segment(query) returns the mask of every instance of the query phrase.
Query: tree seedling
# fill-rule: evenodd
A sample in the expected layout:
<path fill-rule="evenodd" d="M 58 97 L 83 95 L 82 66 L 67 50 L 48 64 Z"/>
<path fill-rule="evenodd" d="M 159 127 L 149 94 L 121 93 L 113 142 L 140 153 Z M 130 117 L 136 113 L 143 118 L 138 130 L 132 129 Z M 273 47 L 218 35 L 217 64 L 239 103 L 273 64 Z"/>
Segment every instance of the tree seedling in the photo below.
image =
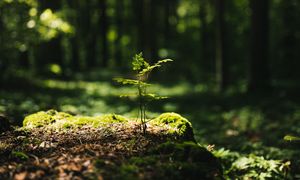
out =
<path fill-rule="evenodd" d="M 171 62 L 174 60 L 168 59 L 159 60 L 159 61 L 152 65 L 151 65 L 143 58 L 143 54 L 139 53 L 134 56 L 132 62 L 132 70 L 134 71 L 135 75 L 135 79 L 133 79 L 115 78 L 114 80 L 124 85 L 131 85 L 137 88 L 137 93 L 133 95 L 121 95 L 121 97 L 126 97 L 133 96 L 137 97 L 139 106 L 139 117 L 141 124 L 141 129 L 144 135 L 146 132 L 147 127 L 146 122 L 147 124 L 146 108 L 149 102 L 156 100 L 164 99 L 167 97 L 159 96 L 156 94 L 147 92 L 147 88 L 152 85 L 147 82 L 149 76 L 153 69 L 158 68 L 162 66 L 162 64 L 169 62 Z"/>

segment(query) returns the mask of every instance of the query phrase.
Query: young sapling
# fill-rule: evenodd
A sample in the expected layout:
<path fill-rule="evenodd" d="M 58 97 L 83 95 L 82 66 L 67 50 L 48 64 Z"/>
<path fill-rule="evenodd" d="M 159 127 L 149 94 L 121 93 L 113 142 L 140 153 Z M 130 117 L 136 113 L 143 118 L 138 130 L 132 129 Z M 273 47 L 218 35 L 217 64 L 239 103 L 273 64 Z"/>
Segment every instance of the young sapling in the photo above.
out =
<path fill-rule="evenodd" d="M 151 86 L 152 85 L 147 82 L 149 77 L 149 76 L 153 69 L 158 68 L 162 66 L 162 64 L 169 62 L 170 62 L 174 61 L 170 59 L 165 59 L 157 61 L 154 65 L 150 65 L 143 57 L 142 51 L 141 53 L 137 54 L 133 57 L 132 64 L 132 69 L 135 73 L 135 79 L 133 79 L 115 78 L 114 80 L 124 85 L 131 85 L 137 88 L 137 94 L 133 95 L 137 97 L 138 101 L 139 109 L 139 117 L 141 124 L 141 129 L 144 135 L 146 132 L 147 127 L 146 122 L 147 124 L 146 108 L 149 102 L 155 100 L 165 99 L 166 97 L 159 96 L 156 94 L 147 92 L 147 87 Z M 132 95 L 121 95 L 121 97 L 125 97 L 132 96 Z"/>

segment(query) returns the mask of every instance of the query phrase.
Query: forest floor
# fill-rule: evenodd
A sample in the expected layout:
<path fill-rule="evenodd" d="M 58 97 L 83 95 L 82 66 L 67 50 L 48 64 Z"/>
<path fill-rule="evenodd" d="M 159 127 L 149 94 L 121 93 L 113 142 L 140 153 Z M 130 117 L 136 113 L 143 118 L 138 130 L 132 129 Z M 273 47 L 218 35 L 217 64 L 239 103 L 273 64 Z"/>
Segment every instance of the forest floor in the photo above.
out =
<path fill-rule="evenodd" d="M 242 91 L 237 87 L 221 95 L 212 91 L 210 86 L 206 84 L 190 84 L 183 82 L 178 82 L 174 84 L 164 84 L 152 86 L 149 92 L 156 92 L 160 95 L 170 97 L 169 99 L 149 104 L 147 114 L 150 119 L 164 112 L 178 112 L 192 122 L 196 141 L 206 147 L 214 147 L 213 153 L 221 162 L 226 179 L 237 179 L 247 177 L 251 179 L 265 178 L 265 176 L 270 176 L 276 179 L 300 179 L 299 141 L 288 142 L 282 139 L 286 135 L 300 136 L 300 100 L 299 91 L 295 89 L 278 89 L 266 95 L 258 96 L 251 96 Z M 121 99 L 118 95 L 135 93 L 135 89 L 127 87 L 120 87 L 111 82 L 112 75 L 101 80 L 87 79 L 77 80 L 37 79 L 23 77 L 14 79 L 10 79 L 0 91 L 0 114 L 5 114 L 16 125 L 21 126 L 25 116 L 43 110 L 54 109 L 76 115 L 96 116 L 109 113 L 121 114 L 130 118 L 137 118 L 137 105 L 135 99 Z M 32 145 L 49 157 L 44 157 L 39 154 L 35 155 L 41 163 L 42 158 L 50 158 L 55 152 L 63 154 L 68 149 L 77 149 L 72 146 L 58 146 L 57 142 L 43 138 Z M 117 175 L 128 171 L 137 174 L 144 172 L 152 172 L 147 170 L 139 171 L 136 166 L 143 167 L 140 163 L 130 164 L 134 166 L 127 166 L 130 158 L 123 154 L 116 159 L 126 159 L 123 166 L 116 161 L 110 166 L 105 166 Z M 35 132 L 25 132 L 11 132 L 1 135 L 1 141 L 11 141 L 16 142 L 11 149 L 22 147 L 24 138 L 26 143 Z M 24 150 L 30 160 L 26 161 L 11 159 L 7 152 L 1 155 L 1 162 L 21 164 L 28 163 L 34 163 L 36 158 L 31 156 L 31 148 Z M 93 154 L 91 163 L 100 173 L 103 168 L 100 164 L 106 164 Z M 73 137 L 79 148 L 83 144 L 92 144 L 88 142 L 81 144 L 78 137 L 71 135 L 77 132 L 70 132 L 70 136 L 63 135 L 67 137 Z M 131 127 L 133 140 L 127 139 L 132 144 L 139 139 Z M 147 154 L 147 150 L 142 150 L 132 154 L 139 156 Z M 21 173 L 23 168 L 18 166 L 15 172 Z M 115 144 L 117 150 L 117 143 L 114 139 L 110 142 Z M 18 152 L 23 152 L 22 148 L 14 150 Z M 157 169 L 165 169 L 156 164 Z M 38 139 L 45 136 L 36 135 Z M 48 141 L 55 144 L 46 145 Z M 36 134 L 44 130 L 37 130 Z M 4 169 L 1 165 L 0 173 Z M 104 149 L 108 145 L 104 143 Z M 101 145 L 102 141 L 97 143 Z M 62 139 L 61 143 L 66 140 Z M 140 176 L 148 176 L 146 174 Z"/>
<path fill-rule="evenodd" d="M 168 135 L 167 130 L 161 127 L 148 125 L 147 134 L 143 135 L 141 132 L 139 123 L 130 122 L 125 125 L 117 122 L 107 127 L 94 128 L 89 126 L 63 131 L 57 131 L 45 128 L 34 128 L 29 131 L 25 130 L 9 131 L 0 135 L 0 179 L 38 179 L 42 178 L 47 179 L 151 179 L 155 178 L 166 179 L 173 177 L 172 179 L 194 179 L 197 177 L 203 177 L 203 179 L 214 179 L 221 176 L 220 167 L 211 154 L 203 148 L 187 143 L 183 149 L 185 156 L 178 159 L 179 150 L 174 147 L 170 149 L 161 149 L 156 152 L 155 150 L 163 145 L 169 146 L 176 142 L 175 136 Z M 196 156 L 205 156 L 195 158 L 195 151 L 190 148 L 195 147 L 200 150 L 201 154 L 197 153 Z M 195 164 L 200 163 L 202 165 L 195 169 Z M 187 150 L 191 150 L 190 154 L 186 154 Z M 189 165 L 185 164 L 185 161 L 189 161 Z M 171 171 L 174 175 L 168 175 Z M 208 170 L 199 169 L 204 167 Z"/>

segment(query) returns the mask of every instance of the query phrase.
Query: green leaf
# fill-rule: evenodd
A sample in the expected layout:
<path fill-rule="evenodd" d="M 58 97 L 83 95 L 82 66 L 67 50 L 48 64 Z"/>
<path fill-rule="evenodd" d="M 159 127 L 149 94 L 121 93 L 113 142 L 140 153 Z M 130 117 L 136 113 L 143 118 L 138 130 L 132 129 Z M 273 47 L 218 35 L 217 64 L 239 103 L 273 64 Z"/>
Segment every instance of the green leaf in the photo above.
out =
<path fill-rule="evenodd" d="M 22 160 L 28 160 L 29 158 L 30 157 L 23 152 L 19 151 L 12 151 L 11 153 L 12 157 Z"/>
<path fill-rule="evenodd" d="M 132 62 L 132 69 L 135 71 L 140 71 L 144 69 L 149 67 L 149 65 L 145 60 L 143 57 L 142 51 L 141 53 L 135 55 Z"/>
<path fill-rule="evenodd" d="M 287 141 L 299 141 L 300 139 L 299 137 L 288 135 L 286 135 L 286 137 L 285 135 L 283 139 Z"/>
<path fill-rule="evenodd" d="M 146 99 L 145 100 L 149 101 L 156 100 L 160 100 L 168 98 L 168 97 L 163 96 L 159 96 L 155 94 L 149 93 L 145 93 L 147 94 L 141 94 L 142 97 Z"/>
<path fill-rule="evenodd" d="M 166 59 L 162 60 L 159 60 L 158 62 L 151 66 L 149 66 L 143 69 L 139 72 L 138 76 L 142 76 L 156 68 L 161 67 L 161 64 L 169 62 L 170 62 L 174 61 L 170 59 Z"/>
<path fill-rule="evenodd" d="M 150 84 L 142 82 L 143 81 L 131 79 L 118 78 L 114 78 L 113 80 L 124 85 L 138 85 L 145 86 L 149 86 Z"/>

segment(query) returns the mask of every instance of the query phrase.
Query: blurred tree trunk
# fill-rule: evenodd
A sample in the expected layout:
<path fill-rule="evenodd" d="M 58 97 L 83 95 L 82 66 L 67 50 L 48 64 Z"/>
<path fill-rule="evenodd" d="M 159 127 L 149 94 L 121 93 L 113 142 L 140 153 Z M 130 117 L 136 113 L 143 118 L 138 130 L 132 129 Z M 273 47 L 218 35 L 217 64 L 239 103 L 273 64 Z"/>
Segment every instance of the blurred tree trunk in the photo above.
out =
<path fill-rule="evenodd" d="M 107 1 L 105 0 L 100 0 L 99 6 L 100 10 L 100 24 L 99 24 L 101 28 L 101 47 L 102 63 L 102 67 L 104 67 L 104 68 L 108 66 L 108 43 L 107 34 L 108 30 L 107 15 Z"/>
<path fill-rule="evenodd" d="M 285 76 L 284 78 L 287 78 L 295 80 L 295 79 L 299 79 L 299 69 L 298 64 L 299 59 L 297 57 L 297 41 L 299 42 L 299 40 L 297 40 L 297 28 L 299 33 L 299 26 L 297 26 L 297 14 L 300 14 L 297 12 L 297 8 L 295 5 L 297 4 L 297 0 L 290 0 L 288 1 L 281 1 L 281 5 L 283 12 L 283 17 L 282 15 L 283 21 L 283 28 L 284 26 L 282 44 L 283 56 L 283 60 L 282 65 L 286 67 L 284 72 Z M 286 64 L 286 60 L 290 61 Z"/>
<path fill-rule="evenodd" d="M 200 0 L 199 15 L 201 24 L 200 35 L 201 44 L 201 48 L 200 53 L 201 51 L 200 60 L 200 65 L 202 65 L 204 67 L 208 67 L 209 65 L 209 51 L 208 42 L 209 33 L 207 25 L 207 18 L 206 20 L 207 14 L 207 0 Z"/>
<path fill-rule="evenodd" d="M 39 67 L 43 67 L 45 65 L 54 63 L 59 65 L 62 66 L 63 64 L 63 59 L 61 41 L 61 36 L 57 36 L 59 37 L 56 37 L 47 42 L 43 43 L 39 46 L 38 61 L 39 61 L 38 64 Z M 42 11 L 49 8 L 53 11 L 54 11 L 58 10 L 61 6 L 61 1 L 54 1 L 44 0 L 40 0 L 39 8 Z"/>
<path fill-rule="evenodd" d="M 149 44 L 150 62 L 152 62 L 156 61 L 158 57 L 157 54 L 157 43 L 158 25 L 158 21 L 157 17 L 158 11 L 157 12 L 158 4 L 157 0 L 152 0 L 148 3 L 150 3 L 150 10 L 148 14 L 149 22 L 148 20 L 147 33 L 147 37 L 149 37 Z"/>
<path fill-rule="evenodd" d="M 266 91 L 270 90 L 270 81 L 269 62 L 268 55 L 269 45 L 268 40 L 269 42 L 269 4 L 268 0 L 250 0 L 250 6 L 252 11 L 251 22 L 251 58 L 249 68 L 250 68 L 249 73 L 249 78 L 248 91 L 254 93 Z"/>
<path fill-rule="evenodd" d="M 226 36 L 225 30 L 226 30 L 224 18 L 224 4 L 224 0 L 217 0 L 215 1 L 216 11 L 216 58 L 216 78 L 218 90 L 220 92 L 224 91 L 228 85 L 228 80 L 227 61 L 225 53 L 226 53 L 225 48 L 225 34 Z"/>
<path fill-rule="evenodd" d="M 86 27 L 86 29 L 87 27 L 85 36 L 86 38 L 86 55 L 88 67 L 91 68 L 95 67 L 97 64 L 97 49 L 98 29 L 99 31 L 98 25 L 93 24 L 93 20 L 95 11 L 94 7 L 95 7 L 94 1 L 86 1 L 85 11 L 86 13 L 85 17 Z"/>
<path fill-rule="evenodd" d="M 171 3 L 170 1 L 172 0 L 164 0 L 164 34 L 163 32 L 164 36 L 164 40 L 165 38 L 164 45 L 166 47 L 168 47 L 168 43 L 170 39 L 170 21 L 169 21 L 171 14 Z"/>
<path fill-rule="evenodd" d="M 143 51 L 145 54 L 146 44 L 146 24 L 145 15 L 146 9 L 145 0 L 134 0 L 135 9 L 136 13 L 136 17 L 137 23 L 136 21 L 137 26 L 138 40 L 137 44 L 138 46 L 138 51 Z"/>
<path fill-rule="evenodd" d="M 4 73 L 2 74 L 4 75 L 6 68 L 6 61 L 4 55 L 4 50 L 3 43 L 4 45 L 3 35 L 4 31 L 3 16 L 3 7 L 0 7 L 0 45 L 1 43 L 0 48 L 0 72 Z M 1 75 L 0 79 L 4 78 Z"/>
<path fill-rule="evenodd" d="M 72 17 L 69 17 L 69 20 L 74 27 L 75 27 L 76 31 L 75 30 L 75 35 L 73 36 L 69 39 L 70 43 L 71 59 L 70 66 L 71 64 L 71 69 L 74 73 L 75 70 L 75 72 L 80 70 L 79 56 L 78 39 L 78 17 L 73 15 Z M 67 0 L 66 2 L 69 8 L 72 10 L 77 12 L 78 10 L 78 4 L 77 0 Z"/>
<path fill-rule="evenodd" d="M 176 27 L 174 27 L 174 24 L 177 24 L 178 20 L 177 9 L 178 4 L 178 0 L 164 0 L 163 7 L 164 17 L 163 22 L 164 26 L 163 27 L 164 45 L 167 49 L 170 49 L 172 46 L 172 40 L 174 40 L 174 34 L 176 31 Z"/>
<path fill-rule="evenodd" d="M 122 67 L 123 62 L 122 61 L 123 55 L 122 42 L 121 42 L 123 34 L 124 29 L 123 24 L 124 18 L 123 16 L 125 15 L 123 11 L 124 11 L 125 7 L 124 2 L 123 0 L 119 1 L 116 1 L 116 19 L 117 33 L 117 37 L 115 43 L 116 50 L 115 53 L 115 59 L 118 67 Z"/>

